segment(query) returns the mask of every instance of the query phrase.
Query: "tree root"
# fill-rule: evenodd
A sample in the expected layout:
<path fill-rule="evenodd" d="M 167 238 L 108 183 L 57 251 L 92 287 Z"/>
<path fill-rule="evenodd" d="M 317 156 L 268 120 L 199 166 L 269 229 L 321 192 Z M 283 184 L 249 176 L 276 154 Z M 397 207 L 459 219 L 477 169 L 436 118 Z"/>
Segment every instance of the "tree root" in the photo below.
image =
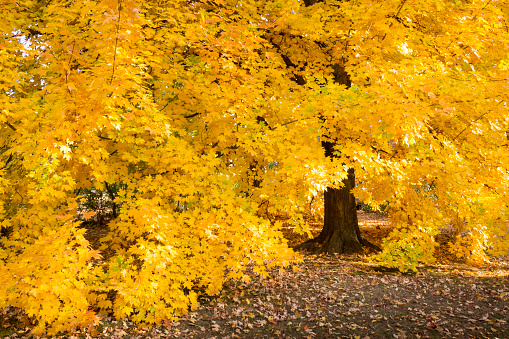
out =
<path fill-rule="evenodd" d="M 318 237 L 308 240 L 304 242 L 293 247 L 294 250 L 299 251 L 306 251 L 311 253 L 320 254 L 328 251 L 323 251 L 326 246 L 327 240 L 320 242 Z M 359 242 L 362 246 L 366 247 L 376 252 L 380 252 L 381 248 L 374 244 L 369 241 L 362 236 L 358 238 Z M 343 254 L 342 252 L 337 254 Z"/>

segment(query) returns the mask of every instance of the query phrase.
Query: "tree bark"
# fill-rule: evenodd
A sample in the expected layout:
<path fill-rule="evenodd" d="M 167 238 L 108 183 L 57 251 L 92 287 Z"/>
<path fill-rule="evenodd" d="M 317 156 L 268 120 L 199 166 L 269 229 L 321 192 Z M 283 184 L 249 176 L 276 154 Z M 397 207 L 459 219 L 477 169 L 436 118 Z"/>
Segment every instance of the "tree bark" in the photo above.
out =
<path fill-rule="evenodd" d="M 362 251 L 362 243 L 360 231 L 358 224 L 355 198 L 351 191 L 355 184 L 355 177 L 353 169 L 349 169 L 347 178 L 343 180 L 343 186 L 339 188 L 328 187 L 324 193 L 324 223 L 323 228 L 319 236 L 298 246 L 299 249 L 309 250 L 318 254 L 322 253 L 331 254 L 337 253 L 342 254 L 349 254 Z"/>
<path fill-rule="evenodd" d="M 362 246 L 366 246 L 379 252 L 380 248 L 366 240 L 361 234 L 358 223 L 356 203 L 356 199 L 351 191 L 355 186 L 355 177 L 354 168 L 349 168 L 347 178 L 342 181 L 342 186 L 339 188 L 328 187 L 324 193 L 324 226 L 319 236 L 298 246 L 297 249 L 310 250 L 318 254 L 322 253 L 331 254 L 350 254 L 362 251 Z M 352 83 L 348 74 L 342 65 L 335 63 L 333 67 L 334 82 L 345 85 L 347 88 L 351 88 Z M 334 150 L 335 142 L 331 141 L 322 141 L 322 146 L 326 156 L 332 159 Z M 307 7 L 321 0 L 307 0 L 305 3 Z"/>
<path fill-rule="evenodd" d="M 364 239 L 361 234 L 358 224 L 356 202 L 354 195 L 351 191 L 355 186 L 355 177 L 354 168 L 349 168 L 347 179 L 344 179 L 340 188 L 336 188 L 328 187 L 324 193 L 324 225 L 320 235 L 316 238 L 305 242 L 297 246 L 296 249 L 308 250 L 318 254 L 323 253 L 332 254 L 336 253 L 341 254 L 349 254 L 362 251 L 362 246 L 366 246 L 376 250 L 380 250 L 377 246 Z M 348 74 L 340 63 L 332 64 L 334 80 L 335 83 L 342 84 L 349 88 L 352 84 Z M 326 156 L 332 159 L 334 150 L 335 142 L 325 135 L 322 144 Z M 302 75 L 295 74 L 294 79 L 299 85 L 303 85 L 307 82 Z M 297 68 L 287 55 L 282 55 L 284 61 L 288 67 Z M 324 0 L 304 0 L 304 6 L 308 7 Z"/>
<path fill-rule="evenodd" d="M 347 177 L 343 180 L 340 188 L 328 187 L 324 193 L 324 223 L 323 228 L 319 236 L 314 239 L 309 240 L 297 246 L 296 249 L 308 250 L 317 254 L 350 254 L 362 251 L 363 245 L 379 252 L 380 248 L 366 240 L 362 235 L 359 228 L 357 215 L 356 200 L 351 190 L 355 187 L 355 172 L 353 168 L 348 169 Z M 336 81 L 341 78 L 348 87 L 351 85 L 347 74 L 339 66 L 334 73 Z M 335 143 L 328 141 L 322 141 L 322 145 L 326 156 L 332 159 Z"/>
<path fill-rule="evenodd" d="M 355 178 L 354 169 L 348 169 L 348 177 L 342 181 L 343 186 L 339 188 L 328 187 L 324 194 L 324 225 L 322 231 L 317 237 L 297 246 L 296 249 L 310 251 L 317 254 L 350 254 L 362 251 L 363 245 L 374 250 L 380 250 L 377 246 L 371 243 L 364 238 L 361 233 L 358 224 L 356 205 L 356 201 L 354 196 L 351 191 L 355 186 Z"/>

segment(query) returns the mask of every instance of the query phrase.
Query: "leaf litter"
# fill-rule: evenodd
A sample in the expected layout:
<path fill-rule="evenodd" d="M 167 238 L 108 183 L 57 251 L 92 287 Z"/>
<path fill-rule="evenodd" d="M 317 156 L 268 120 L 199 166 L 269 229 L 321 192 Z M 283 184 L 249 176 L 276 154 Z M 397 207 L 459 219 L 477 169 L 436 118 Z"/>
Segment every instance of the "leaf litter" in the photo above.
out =
<path fill-rule="evenodd" d="M 212 297 L 203 296 L 200 300 L 201 305 L 196 311 L 187 313 L 177 322 L 165 321 L 159 326 L 143 328 L 130 321 L 118 321 L 106 316 L 100 325 L 85 332 L 66 333 L 62 338 L 298 338 L 509 338 L 509 258 L 503 257 L 482 268 L 450 261 L 445 255 L 437 265 L 423 267 L 416 273 L 379 272 L 362 254 L 347 256 L 320 256 L 304 255 L 302 262 L 288 269 L 272 269 L 264 279 L 252 272 L 246 272 L 252 279 L 243 281 L 229 281 L 218 296 Z M 35 338 L 28 334 L 30 321 L 20 310 L 8 308 L 0 311 L 0 337 L 11 338 Z M 382 235 L 391 231 L 387 220 L 379 216 L 360 214 L 361 229 L 370 241 L 381 241 Z M 289 244 L 304 240 L 289 238 Z"/>

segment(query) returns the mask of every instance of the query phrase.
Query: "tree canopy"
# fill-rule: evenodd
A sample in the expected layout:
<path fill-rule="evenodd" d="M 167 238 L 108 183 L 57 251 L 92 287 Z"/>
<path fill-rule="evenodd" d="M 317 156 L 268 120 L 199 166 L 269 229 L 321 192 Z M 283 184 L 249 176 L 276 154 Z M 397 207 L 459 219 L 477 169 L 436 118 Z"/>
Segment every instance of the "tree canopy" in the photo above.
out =
<path fill-rule="evenodd" d="M 36 331 L 54 332 L 97 322 L 96 310 L 150 324 L 174 318 L 196 306 L 198 293 L 217 294 L 226 279 L 248 279 L 243 273 L 249 263 L 263 276 L 267 267 L 286 265 L 295 257 L 269 216 L 284 211 L 299 232 L 307 231 L 303 215 L 327 187 L 337 187 L 352 167 L 359 183 L 353 192 L 372 206 L 384 205 L 398 227 L 374 259 L 402 269 L 414 269 L 417 262 L 433 262 L 434 236 L 446 225 L 457 228 L 458 238 L 451 249 L 478 262 L 509 250 L 508 228 L 509 198 L 509 116 L 507 98 L 509 82 L 509 4 L 500 0 L 339 1 L 293 0 L 269 1 L 250 0 L 178 1 L 93 0 L 22 1 L 0 0 L 0 224 L 9 233 L 0 239 L 0 307 L 18 306 L 40 321 Z M 94 213 L 85 209 L 86 192 L 103 191 L 111 201 L 112 214 L 101 250 L 91 250 L 80 224 Z M 335 158 L 326 157 L 320 141 L 333 141 Z"/>

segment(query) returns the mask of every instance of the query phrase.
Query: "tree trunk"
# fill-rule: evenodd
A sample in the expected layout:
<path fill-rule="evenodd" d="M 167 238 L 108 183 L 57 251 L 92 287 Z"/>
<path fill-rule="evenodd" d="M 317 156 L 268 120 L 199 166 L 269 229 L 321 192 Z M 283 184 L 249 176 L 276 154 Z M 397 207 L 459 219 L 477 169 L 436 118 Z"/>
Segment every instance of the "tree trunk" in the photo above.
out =
<path fill-rule="evenodd" d="M 362 237 L 358 224 L 356 205 L 356 201 L 354 195 L 350 192 L 355 186 L 355 178 L 354 169 L 349 169 L 347 178 L 342 181 L 343 186 L 339 188 L 333 188 L 329 187 L 324 193 L 324 226 L 319 236 L 304 243 L 299 245 L 296 249 L 301 249 L 311 251 L 317 254 L 325 253 L 326 254 L 350 254 L 362 251 L 363 245 L 379 251 L 378 247 L 372 244 Z"/>
<path fill-rule="evenodd" d="M 342 186 L 339 188 L 328 187 L 324 193 L 324 225 L 322 230 L 318 237 L 305 242 L 297 246 L 296 249 L 308 250 L 317 254 L 323 253 L 330 254 L 350 254 L 362 251 L 362 246 L 366 246 L 379 252 L 380 248 L 366 240 L 361 234 L 358 223 L 356 203 L 352 190 L 355 186 L 355 172 L 353 168 L 349 168 L 347 177 L 342 182 Z M 325 151 L 325 157 L 334 158 L 333 154 L 335 143 L 328 141 L 322 141 L 322 146 Z M 341 76 L 349 87 L 349 80 L 345 72 Z M 336 81 L 339 76 L 335 73 Z M 339 66 L 336 72 L 339 72 Z"/>
<path fill-rule="evenodd" d="M 342 182 L 342 186 L 339 188 L 328 187 L 324 193 L 324 226 L 319 236 L 298 246 L 297 249 L 309 250 L 318 254 L 322 253 L 331 254 L 350 254 L 362 251 L 362 246 L 366 246 L 379 252 L 380 248 L 366 240 L 361 234 L 358 223 L 356 203 L 352 190 L 355 186 L 355 177 L 354 168 L 349 168 L 347 177 Z M 338 64 L 333 64 L 335 83 L 344 84 L 348 89 L 351 85 L 351 81 L 347 73 L 342 66 Z M 322 145 L 326 156 L 332 159 L 334 156 L 334 150 L 335 142 L 331 141 L 322 141 Z M 328 139 L 325 135 L 324 139 Z"/>
<path fill-rule="evenodd" d="M 307 241 L 297 246 L 296 249 L 301 250 L 307 250 L 317 254 L 350 254 L 362 251 L 363 245 L 379 252 L 380 248 L 366 240 L 362 235 L 359 228 L 357 215 L 356 200 L 351 190 L 355 187 L 355 172 L 353 168 L 349 168 L 347 177 L 342 182 L 342 186 L 339 188 L 328 187 L 324 193 L 324 225 L 322 230 L 318 237 Z M 324 148 L 326 156 L 332 158 L 335 144 L 332 142 L 322 142 L 322 147 Z"/>
<path fill-rule="evenodd" d="M 366 246 L 376 250 L 380 250 L 377 246 L 364 239 L 361 234 L 358 224 L 356 202 L 354 195 L 351 191 L 355 186 L 355 179 L 354 168 L 349 168 L 347 178 L 343 180 L 341 188 L 334 188 L 328 187 L 324 193 L 324 225 L 320 235 L 316 238 L 305 242 L 297 246 L 296 249 L 300 249 L 309 250 L 316 253 L 339 254 L 349 254 L 362 251 L 362 246 Z M 350 88 L 352 83 L 348 74 L 341 64 L 337 63 L 332 65 L 333 70 L 334 82 Z M 323 139 L 329 141 L 322 141 L 322 147 L 324 148 L 326 156 L 332 159 L 335 144 L 334 140 L 328 140 L 326 135 Z M 308 7 L 324 0 L 304 0 L 304 5 Z M 295 75 L 296 82 L 302 85 L 307 81 L 301 76 Z M 282 56 L 287 66 L 295 66 L 287 56 Z"/>
<path fill-rule="evenodd" d="M 318 254 L 322 253 L 331 254 L 349 254 L 362 251 L 360 230 L 358 224 L 355 196 L 351 191 L 355 186 L 355 173 L 352 167 L 348 172 L 347 178 L 343 179 L 341 188 L 336 188 L 328 187 L 324 193 L 324 226 L 319 236 L 298 246 L 298 249 L 302 249 L 309 250 Z M 325 156 L 332 158 L 335 144 L 328 141 L 322 141 L 322 146 L 325 152 Z"/>
<path fill-rule="evenodd" d="M 342 253 L 351 254 L 362 250 L 357 215 L 355 196 L 351 193 L 351 189 L 355 187 L 355 177 L 353 169 L 349 169 L 347 178 L 342 181 L 343 186 L 339 188 L 333 188 L 329 187 L 324 193 L 324 225 L 320 235 L 312 241 L 320 245 L 317 252 L 330 254 L 337 253 Z"/>

